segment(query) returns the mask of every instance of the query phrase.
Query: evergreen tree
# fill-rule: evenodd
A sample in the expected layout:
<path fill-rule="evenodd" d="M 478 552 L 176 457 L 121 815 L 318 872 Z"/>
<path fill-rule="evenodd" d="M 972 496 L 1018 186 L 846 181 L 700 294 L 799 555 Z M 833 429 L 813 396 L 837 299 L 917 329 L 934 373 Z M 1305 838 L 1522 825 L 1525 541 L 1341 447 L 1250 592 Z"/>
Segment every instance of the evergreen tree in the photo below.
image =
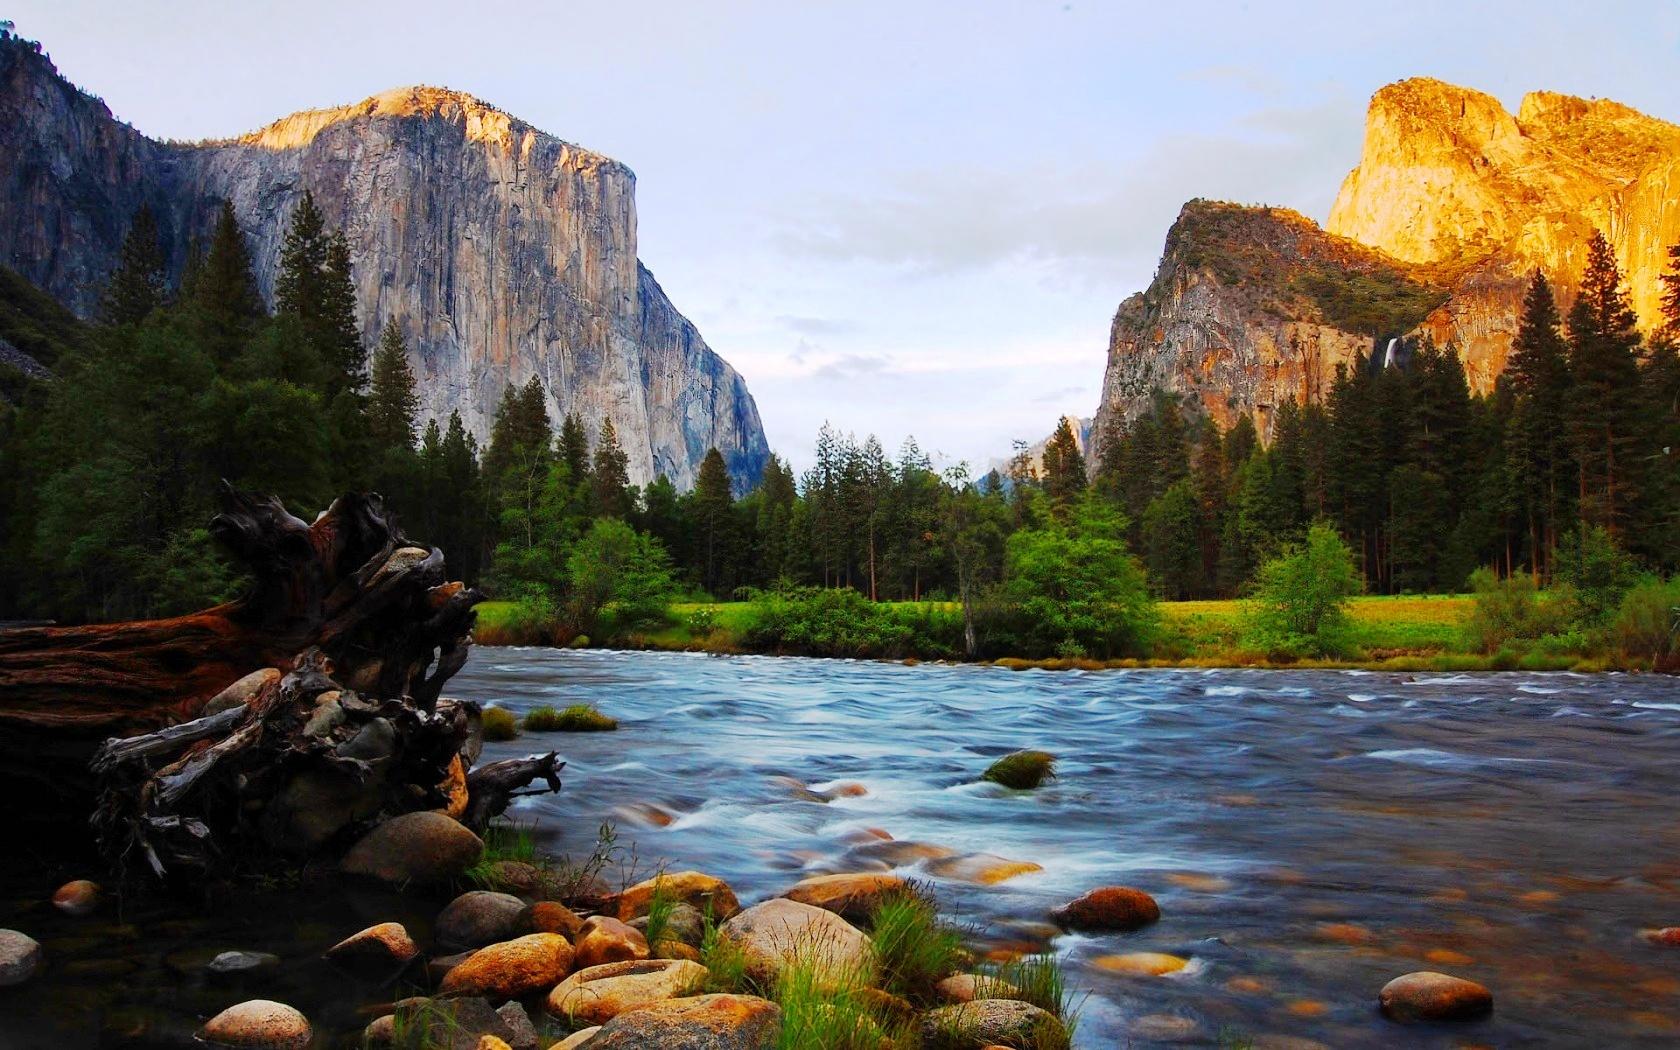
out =
<path fill-rule="evenodd" d="M 1084 458 L 1068 417 L 1064 416 L 1058 422 L 1056 430 L 1044 449 L 1042 458 L 1045 490 L 1058 505 L 1065 505 L 1083 493 L 1086 487 L 1086 472 Z"/>
<path fill-rule="evenodd" d="M 1551 576 L 1553 556 L 1569 506 L 1568 481 L 1573 472 L 1562 422 L 1571 399 L 1568 348 L 1560 329 L 1560 320 L 1552 290 L 1538 269 L 1532 275 L 1504 376 L 1512 394 L 1512 412 L 1504 437 L 1504 452 L 1514 500 L 1526 523 L 1530 567 L 1537 584 Z"/>
<path fill-rule="evenodd" d="M 366 362 L 356 318 L 356 302 L 347 243 L 340 232 L 329 233 L 311 193 L 307 192 L 295 210 L 283 244 L 275 290 L 276 314 L 296 319 L 304 338 L 325 367 L 324 390 L 330 400 L 344 392 L 358 393 L 366 382 Z"/>
<path fill-rule="evenodd" d="M 275 288 L 275 313 L 297 317 L 311 329 L 321 316 L 325 297 L 323 288 L 328 248 L 324 217 L 315 204 L 312 193 L 306 191 L 293 213 L 283 244 Z"/>
<path fill-rule="evenodd" d="M 588 435 L 581 418 L 574 412 L 565 416 L 558 441 L 558 454 L 565 463 L 575 483 L 587 483 L 590 477 L 590 451 Z"/>
<path fill-rule="evenodd" d="M 1602 234 L 1596 232 L 1589 245 L 1589 258 L 1578 295 L 1569 313 L 1569 362 L 1572 382 L 1568 416 L 1569 432 L 1577 471 L 1579 510 L 1583 521 L 1605 528 L 1613 538 L 1622 535 L 1635 497 L 1637 467 L 1634 459 L 1637 437 L 1635 392 L 1639 379 L 1636 351 L 1639 341 L 1635 316 L 1622 286 L 1622 277 L 1609 244 Z"/>
<path fill-rule="evenodd" d="M 693 520 L 696 531 L 697 576 L 702 586 L 716 597 L 726 597 L 727 568 L 732 546 L 732 515 L 734 504 L 728 470 L 721 455 L 715 447 L 708 451 L 702 462 L 693 496 Z"/>
<path fill-rule="evenodd" d="M 1664 321 L 1662 333 L 1667 342 L 1680 344 L 1680 242 L 1667 249 L 1671 267 L 1659 277 L 1663 290 L 1661 300 L 1661 308 Z"/>
<path fill-rule="evenodd" d="M 633 509 L 628 476 L 628 457 L 619 444 L 611 417 L 603 420 L 594 451 L 591 474 L 597 510 L 601 516 L 627 518 Z"/>
<path fill-rule="evenodd" d="M 371 387 L 367 403 L 368 431 L 377 449 L 412 449 L 420 404 L 415 380 L 399 325 L 393 320 L 386 326 L 373 360 Z"/>
<path fill-rule="evenodd" d="M 1182 479 L 1149 503 L 1141 529 L 1144 563 L 1158 592 L 1169 600 L 1183 600 L 1197 591 L 1202 574 L 1202 555 L 1199 538 L 1201 524 L 1195 489 L 1189 479 Z"/>
<path fill-rule="evenodd" d="M 248 249 L 231 203 L 223 199 L 207 253 L 190 289 L 190 308 L 193 327 L 204 350 L 224 369 L 236 359 L 252 337 L 265 315 L 265 309 L 257 289 Z"/>
<path fill-rule="evenodd" d="M 117 265 L 106 288 L 101 314 L 105 323 L 111 325 L 139 324 L 165 302 L 164 262 L 156 220 L 149 206 L 142 204 L 136 212 L 121 247 Z"/>
<path fill-rule="evenodd" d="M 342 231 L 335 231 L 328 240 L 326 261 L 322 277 L 322 300 L 318 350 L 330 373 L 329 393 L 359 392 L 368 382 L 367 358 L 356 316 L 356 299 L 348 245 Z"/>

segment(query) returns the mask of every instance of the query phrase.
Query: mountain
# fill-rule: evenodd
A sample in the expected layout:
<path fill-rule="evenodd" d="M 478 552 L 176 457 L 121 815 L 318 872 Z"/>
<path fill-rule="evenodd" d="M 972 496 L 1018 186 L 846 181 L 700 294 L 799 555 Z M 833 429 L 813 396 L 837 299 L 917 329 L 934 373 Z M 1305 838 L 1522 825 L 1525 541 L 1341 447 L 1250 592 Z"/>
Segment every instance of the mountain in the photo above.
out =
<path fill-rule="evenodd" d="M 403 327 L 420 387 L 423 417 L 445 418 L 453 408 L 483 441 L 505 387 L 537 376 L 548 390 L 552 418 L 577 410 L 593 431 L 609 415 L 628 457 L 631 481 L 643 484 L 662 472 L 681 488 L 690 487 L 710 446 L 722 451 L 739 488 L 754 483 L 769 453 L 755 404 L 741 377 L 709 347 L 638 259 L 634 173 L 615 160 L 559 140 L 467 94 L 429 86 L 393 90 L 350 106 L 298 113 L 236 139 L 189 144 L 155 140 L 116 120 L 104 103 L 66 82 L 36 45 L 12 37 L 0 42 L 0 260 L 86 317 L 93 311 L 131 215 L 144 202 L 158 215 L 171 270 L 178 273 L 194 238 L 208 235 L 220 198 L 231 200 L 251 248 L 260 289 L 271 297 L 288 218 L 306 190 L 349 241 L 365 342 L 394 320 Z"/>
<path fill-rule="evenodd" d="M 1361 158 L 1342 185 L 1325 228 L 1290 210 L 1190 201 L 1169 232 L 1161 263 L 1149 288 L 1124 300 L 1114 319 L 1095 435 L 1147 408 L 1153 390 L 1165 389 L 1224 424 L 1251 411 L 1263 436 L 1269 434 L 1272 410 L 1286 398 L 1313 400 L 1329 387 L 1336 369 L 1365 353 L 1382 362 L 1392 340 L 1423 336 L 1459 348 L 1472 389 L 1487 392 L 1503 370 L 1528 274 L 1537 266 L 1548 275 L 1566 309 L 1585 263 L 1587 243 L 1595 229 L 1604 232 L 1617 254 L 1643 325 L 1658 324 L 1659 281 L 1669 245 L 1680 241 L 1680 128 L 1613 102 L 1538 92 L 1526 96 L 1514 117 L 1489 95 L 1420 77 L 1384 87 L 1371 100 Z"/>

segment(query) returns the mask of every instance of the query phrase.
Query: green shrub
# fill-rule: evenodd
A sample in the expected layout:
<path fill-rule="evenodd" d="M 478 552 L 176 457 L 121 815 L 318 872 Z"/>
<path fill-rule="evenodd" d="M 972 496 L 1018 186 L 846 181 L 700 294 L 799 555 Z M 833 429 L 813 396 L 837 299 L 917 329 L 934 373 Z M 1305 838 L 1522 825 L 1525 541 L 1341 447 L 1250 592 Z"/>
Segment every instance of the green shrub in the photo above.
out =
<path fill-rule="evenodd" d="M 1584 627 L 1599 627 L 1605 625 L 1618 609 L 1624 595 L 1639 579 L 1638 569 L 1633 559 L 1620 548 L 1607 530 L 1600 526 L 1585 526 L 1564 535 L 1555 556 L 1557 582 L 1572 605 L 1575 622 Z"/>
<path fill-rule="evenodd" d="M 686 627 L 690 635 L 698 638 L 711 634 L 717 625 L 717 616 L 716 609 L 710 605 L 703 605 L 690 611 L 686 621 Z"/>
<path fill-rule="evenodd" d="M 1042 525 L 1018 530 L 1006 541 L 1005 580 L 1001 595 L 1009 603 L 1014 635 L 1023 643 L 1022 656 L 1089 655 L 1104 659 L 1145 653 L 1159 627 L 1159 616 L 1142 564 L 1125 548 L 1126 519 L 1102 498 L 1088 494 L 1064 517 L 1052 517 Z"/>
<path fill-rule="evenodd" d="M 1047 752 L 1034 750 L 1022 750 L 1002 757 L 990 765 L 982 775 L 982 780 L 994 782 L 1015 790 L 1028 790 L 1036 788 L 1044 781 L 1055 777 L 1055 756 Z"/>
<path fill-rule="evenodd" d="M 529 732 L 545 732 L 549 731 L 580 732 L 613 731 L 619 727 L 616 720 L 603 714 L 593 704 L 575 704 L 558 711 L 548 706 L 540 707 L 527 714 L 524 720 L 524 729 Z"/>
<path fill-rule="evenodd" d="M 1470 585 L 1475 597 L 1474 605 L 1465 625 L 1467 645 L 1475 651 L 1493 654 L 1505 648 L 1511 643 L 1532 641 L 1559 630 L 1564 624 L 1556 605 L 1545 601 L 1529 575 L 1519 574 L 1501 579 L 1492 569 L 1479 568 L 1470 576 Z"/>
<path fill-rule="evenodd" d="M 481 715 L 484 739 L 490 741 L 508 741 L 516 738 L 518 734 L 517 722 L 512 712 L 500 707 L 485 707 Z"/>
<path fill-rule="evenodd" d="M 619 631 L 666 624 L 677 587 L 672 577 L 669 556 L 657 539 L 638 531 L 617 518 L 598 518 L 567 557 L 566 572 L 572 595 L 573 617 L 580 627 L 593 629 L 610 610 L 612 627 Z"/>
<path fill-rule="evenodd" d="M 1347 612 L 1348 600 L 1363 589 L 1351 551 L 1329 523 L 1314 522 L 1301 543 L 1285 545 L 1277 555 L 1267 560 L 1256 573 L 1254 600 L 1248 616 L 1248 642 L 1271 653 L 1290 656 L 1337 656 L 1348 649 L 1351 635 Z"/>
<path fill-rule="evenodd" d="M 1666 581 L 1653 578 L 1636 585 L 1625 594 L 1617 610 L 1612 627 L 1612 637 L 1617 648 L 1627 656 L 1648 659 L 1658 668 L 1672 668 L 1680 661 L 1680 576 Z"/>
<path fill-rule="evenodd" d="M 910 891 L 887 897 L 878 904 L 871 915 L 871 937 L 880 987 L 913 1003 L 928 1004 L 934 999 L 933 985 L 958 970 L 966 954 L 959 931 L 941 922 L 932 900 L 914 888 Z"/>

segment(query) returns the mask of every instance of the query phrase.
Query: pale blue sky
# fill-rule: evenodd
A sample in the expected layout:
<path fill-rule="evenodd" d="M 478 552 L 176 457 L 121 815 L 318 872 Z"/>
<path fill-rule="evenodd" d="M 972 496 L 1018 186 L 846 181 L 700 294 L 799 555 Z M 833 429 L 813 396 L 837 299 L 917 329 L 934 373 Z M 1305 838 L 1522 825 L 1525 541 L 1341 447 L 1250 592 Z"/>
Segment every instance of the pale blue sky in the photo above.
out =
<path fill-rule="evenodd" d="M 152 135 L 192 139 L 248 131 L 292 110 L 350 102 L 390 87 L 427 82 L 469 91 L 543 129 L 626 162 L 638 173 L 641 257 L 713 346 L 747 376 L 773 446 L 803 464 L 820 422 L 879 435 L 891 450 L 909 432 L 928 450 L 980 463 L 1007 452 L 1010 439 L 1042 437 L 1062 412 L 1090 415 L 1097 401 L 1110 321 L 1119 301 L 1148 283 L 1167 228 L 1184 199 L 1201 196 L 1293 206 L 1322 221 L 1341 178 L 1357 159 L 1366 100 L 1378 86 L 1411 75 L 1430 75 L 1492 92 L 1510 107 L 1535 87 L 1614 98 L 1668 119 L 1680 119 L 1680 1 L 1159 4 L 969 0 L 543 3 L 106 2 L 14 0 L 8 12 L 24 35 L 42 40 L 65 75 L 105 99 L 117 115 Z"/>

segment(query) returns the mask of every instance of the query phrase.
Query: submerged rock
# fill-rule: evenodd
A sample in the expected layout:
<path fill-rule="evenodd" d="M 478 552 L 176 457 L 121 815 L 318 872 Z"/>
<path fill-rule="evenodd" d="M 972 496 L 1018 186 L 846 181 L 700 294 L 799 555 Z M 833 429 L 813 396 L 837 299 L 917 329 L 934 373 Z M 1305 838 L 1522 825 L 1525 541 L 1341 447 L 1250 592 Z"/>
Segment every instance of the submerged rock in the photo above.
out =
<path fill-rule="evenodd" d="M 719 933 L 738 946 L 745 956 L 749 975 L 767 985 L 794 963 L 810 967 L 818 985 L 837 986 L 868 976 L 873 967 L 873 953 L 868 937 L 830 911 L 782 898 L 774 898 L 747 909 L 721 926 Z"/>
<path fill-rule="evenodd" d="M 309 1021 L 297 1010 L 287 1005 L 269 1000 L 251 1000 L 228 1008 L 207 1021 L 198 1033 L 198 1040 L 211 1045 L 246 1050 L 304 1050 L 313 1038 Z"/>
<path fill-rule="evenodd" d="M 585 1044 L 589 1050 L 648 1050 L 655 1047 L 665 1050 L 771 1050 L 776 1044 L 781 1028 L 781 1009 L 773 1002 L 754 996 L 715 994 L 680 998 L 654 1004 L 621 1014 L 605 1025 Z"/>
<path fill-rule="evenodd" d="M 975 853 L 930 860 L 925 865 L 926 871 L 936 876 L 984 885 L 991 885 L 1003 882 L 1021 875 L 1042 871 L 1042 866 L 1034 862 L 1013 860 L 992 854 Z"/>
<path fill-rule="evenodd" d="M 395 922 L 386 922 L 367 928 L 335 944 L 324 953 L 324 957 L 338 969 L 354 977 L 376 983 L 384 982 L 396 976 L 418 956 L 420 950 L 403 925 Z"/>
<path fill-rule="evenodd" d="M 1130 887 L 1110 886 L 1092 890 L 1052 912 L 1052 918 L 1060 926 L 1067 929 L 1089 931 L 1128 931 L 1137 929 L 1160 920 L 1160 912 L 1157 902 L 1147 893 Z"/>
<path fill-rule="evenodd" d="M 721 880 L 697 871 L 685 871 L 663 874 L 630 887 L 619 896 L 618 917 L 625 921 L 648 914 L 656 889 L 666 897 L 688 904 L 703 912 L 709 911 L 715 921 L 722 922 L 740 911 L 739 901 L 730 887 Z"/>
<path fill-rule="evenodd" d="M 670 999 L 691 995 L 701 989 L 709 974 L 705 967 L 687 960 L 639 960 L 613 963 L 581 969 L 554 986 L 547 999 L 547 1012 L 575 1023 L 603 1024 L 625 1011 Z"/>
<path fill-rule="evenodd" d="M 644 936 L 624 922 L 605 916 L 594 916 L 582 924 L 576 943 L 576 965 L 581 969 L 616 962 L 648 959 L 650 948 Z"/>
<path fill-rule="evenodd" d="M 233 950 L 219 953 L 207 963 L 205 968 L 208 972 L 221 976 L 229 976 L 248 973 L 277 966 L 281 960 L 277 954 L 255 951 Z"/>
<path fill-rule="evenodd" d="M 0 928 L 0 987 L 20 984 L 29 979 L 39 967 L 42 957 L 41 945 L 32 938 L 18 931 Z"/>
<path fill-rule="evenodd" d="M 433 884 L 457 879 L 480 858 L 483 842 L 466 827 L 442 813 L 421 811 L 402 815 L 375 827 L 353 846 L 341 863 L 343 871 L 376 878 L 399 885 L 410 883 Z"/>
<path fill-rule="evenodd" d="M 1164 976 L 1182 971 L 1189 965 L 1189 961 L 1179 956 L 1154 952 L 1135 952 L 1097 957 L 1092 960 L 1092 965 L 1108 972 L 1134 976 Z"/>
<path fill-rule="evenodd" d="M 955 1050 L 977 1050 L 995 1044 L 1026 1047 L 1066 1045 L 1067 1035 L 1064 1026 L 1055 1016 L 1040 1008 L 1021 1001 L 1002 999 L 980 999 L 967 1003 L 936 1008 L 924 1015 L 920 1026 L 923 1039 L 928 1045 Z"/>
<path fill-rule="evenodd" d="M 474 948 L 511 939 L 525 932 L 526 903 L 518 897 L 497 891 L 476 890 L 459 895 L 440 913 L 434 926 L 434 937 L 438 943 L 451 948 Z"/>
<path fill-rule="evenodd" d="M 1046 780 L 1055 778 L 1055 756 L 1047 752 L 1035 750 L 1024 750 L 1012 753 L 993 762 L 982 775 L 981 780 L 993 782 L 1015 790 L 1030 790 L 1038 787 Z"/>
<path fill-rule="evenodd" d="M 98 884 L 90 880 L 81 879 L 68 882 L 59 888 L 53 895 L 52 902 L 56 909 L 73 916 L 84 916 L 95 910 L 100 902 L 101 890 Z"/>
<path fill-rule="evenodd" d="M 484 947 L 447 972 L 440 985 L 440 994 L 480 996 L 493 1000 L 514 999 L 554 987 L 572 967 L 573 947 L 559 934 L 537 933 Z"/>
<path fill-rule="evenodd" d="M 1396 978 L 1383 987 L 1379 996 L 1380 1008 L 1385 1016 L 1398 1021 L 1448 1021 L 1471 1020 L 1486 1016 L 1493 1009 L 1493 999 L 1488 989 L 1476 982 L 1433 971 L 1418 971 Z"/>

